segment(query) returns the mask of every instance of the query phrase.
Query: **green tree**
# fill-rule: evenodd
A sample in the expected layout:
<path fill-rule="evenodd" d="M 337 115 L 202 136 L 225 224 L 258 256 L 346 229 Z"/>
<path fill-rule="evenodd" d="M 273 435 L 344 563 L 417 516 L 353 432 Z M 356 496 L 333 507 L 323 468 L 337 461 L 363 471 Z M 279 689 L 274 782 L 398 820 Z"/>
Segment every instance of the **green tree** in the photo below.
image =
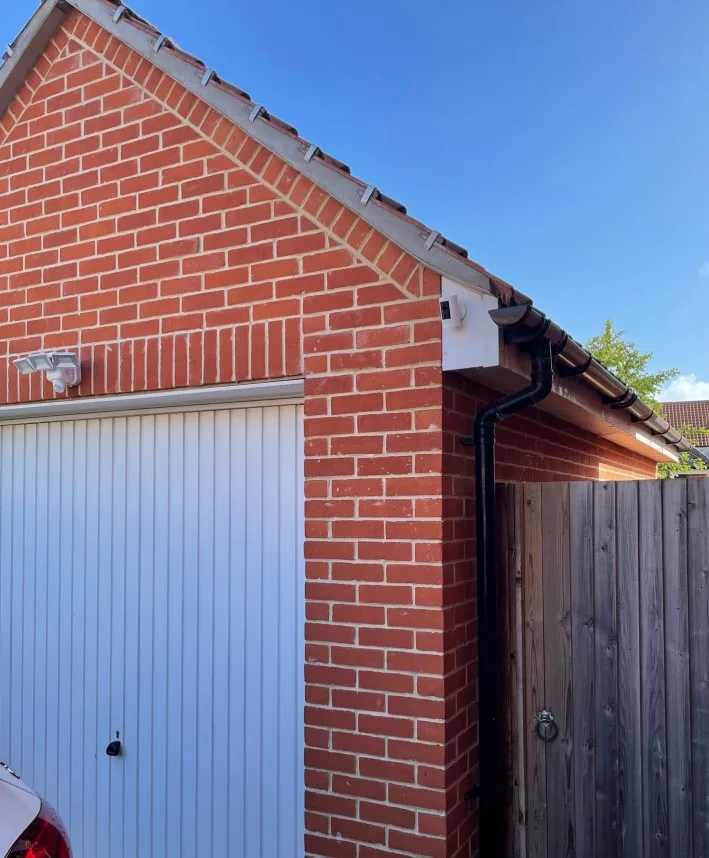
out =
<path fill-rule="evenodd" d="M 674 368 L 653 373 L 649 371 L 648 366 L 653 357 L 653 352 L 643 352 L 631 341 L 626 339 L 624 330 L 616 328 L 612 320 L 606 320 L 602 331 L 585 342 L 585 348 L 599 361 L 635 390 L 646 403 L 662 415 L 662 405 L 659 399 L 660 392 L 666 383 L 678 375 L 679 371 Z M 663 463 L 658 466 L 658 478 L 671 478 L 695 468 L 706 469 L 701 461 L 694 460 L 686 453 L 681 453 L 679 464 Z M 677 427 L 691 443 L 709 430 L 688 426 Z"/>
<path fill-rule="evenodd" d="M 660 479 L 673 478 L 680 474 L 685 473 L 691 470 L 706 470 L 707 466 L 703 461 L 693 458 L 687 453 L 679 453 L 679 463 L 660 463 L 658 466 L 658 476 Z M 705 427 L 699 428 L 687 425 L 674 427 L 680 431 L 691 444 L 696 445 L 701 437 L 709 431 Z"/>
<path fill-rule="evenodd" d="M 659 395 L 666 383 L 678 375 L 679 371 L 674 368 L 653 373 L 648 370 L 648 365 L 654 356 L 652 352 L 642 352 L 632 341 L 625 339 L 625 330 L 617 329 L 611 320 L 606 320 L 602 331 L 587 341 L 585 347 L 599 361 L 627 384 L 634 388 L 642 399 L 661 414 Z"/>

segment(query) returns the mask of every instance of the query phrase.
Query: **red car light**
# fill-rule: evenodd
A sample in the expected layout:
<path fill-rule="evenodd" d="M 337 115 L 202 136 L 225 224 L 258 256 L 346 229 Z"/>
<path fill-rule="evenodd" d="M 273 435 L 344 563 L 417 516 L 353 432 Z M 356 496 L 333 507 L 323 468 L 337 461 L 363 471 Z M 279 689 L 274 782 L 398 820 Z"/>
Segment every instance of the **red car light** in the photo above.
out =
<path fill-rule="evenodd" d="M 42 803 L 39 814 L 17 841 L 8 853 L 7 858 L 72 858 L 67 833 L 58 815 L 49 805 Z"/>

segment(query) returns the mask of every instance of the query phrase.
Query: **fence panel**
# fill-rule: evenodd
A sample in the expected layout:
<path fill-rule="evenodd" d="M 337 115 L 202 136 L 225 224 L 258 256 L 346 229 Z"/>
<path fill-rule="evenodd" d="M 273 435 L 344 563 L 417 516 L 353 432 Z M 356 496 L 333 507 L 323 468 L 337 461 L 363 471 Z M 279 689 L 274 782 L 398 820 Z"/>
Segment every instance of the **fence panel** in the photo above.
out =
<path fill-rule="evenodd" d="M 709 493 L 704 478 L 688 482 L 687 526 L 690 656 L 690 710 L 692 790 L 692 833 L 694 856 L 700 858 L 709 854 L 709 633 L 709 589 L 707 578 L 709 571 Z"/>
<path fill-rule="evenodd" d="M 595 768 L 595 703 L 594 688 L 595 666 L 594 603 L 593 571 L 594 567 L 593 545 L 590 528 L 586 524 L 593 518 L 593 484 L 580 482 L 569 485 L 570 500 L 569 521 L 570 545 L 569 567 L 575 570 L 575 575 L 569 575 L 571 591 L 572 679 L 572 700 L 573 734 L 572 757 L 575 793 L 575 841 L 577 858 L 595 858 L 595 797 L 596 791 Z"/>
<path fill-rule="evenodd" d="M 525 671 L 525 727 L 534 724 L 534 714 L 544 708 L 545 692 L 543 574 L 542 533 L 542 493 L 540 484 L 524 485 L 522 530 L 523 546 L 523 572 L 525 583 L 524 607 L 525 641 L 524 663 Z M 547 803 L 546 748 L 537 742 L 526 742 L 527 826 L 529 858 L 547 858 Z"/>
<path fill-rule="evenodd" d="M 618 706 L 619 752 L 618 788 L 621 854 L 642 856 L 643 852 L 642 805 L 641 703 L 640 660 L 640 612 L 638 491 L 636 483 L 621 483 L 616 488 L 617 519 L 621 522 L 617 537 L 618 563 L 618 625 L 619 683 Z"/>
<path fill-rule="evenodd" d="M 709 478 L 660 482 L 529 484 L 505 487 L 500 493 L 503 656 L 505 750 L 510 814 L 507 855 L 534 858 L 709 858 Z M 534 731 L 538 712 L 551 711 L 559 733 L 553 741 L 543 742 Z"/>
<path fill-rule="evenodd" d="M 689 858 L 693 856 L 691 828 L 692 806 L 691 725 L 689 654 L 689 606 L 687 552 L 687 480 L 667 480 L 663 485 L 663 568 L 675 573 L 663 575 L 665 614 L 665 668 L 667 676 L 667 687 L 675 690 L 666 700 L 668 753 L 667 758 L 669 855 Z"/>

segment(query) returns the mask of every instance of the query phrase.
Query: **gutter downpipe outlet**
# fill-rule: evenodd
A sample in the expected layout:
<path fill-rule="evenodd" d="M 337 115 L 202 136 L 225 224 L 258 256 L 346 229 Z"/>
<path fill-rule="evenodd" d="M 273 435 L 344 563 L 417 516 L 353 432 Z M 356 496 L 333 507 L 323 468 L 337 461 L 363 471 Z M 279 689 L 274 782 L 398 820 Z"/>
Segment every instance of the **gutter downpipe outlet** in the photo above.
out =
<path fill-rule="evenodd" d="M 556 374 L 560 377 L 577 377 L 601 395 L 605 404 L 611 408 L 624 410 L 633 422 L 643 424 L 649 433 L 663 438 L 666 443 L 675 447 L 678 452 L 685 452 L 709 465 L 709 456 L 696 448 L 649 405 L 641 400 L 637 393 L 598 361 L 566 332 L 531 304 L 505 306 L 489 312 L 490 317 L 503 332 L 505 341 L 514 345 L 533 342 L 543 336 L 551 342 L 555 357 Z"/>
<path fill-rule="evenodd" d="M 477 560 L 479 700 L 479 787 L 467 795 L 479 799 L 480 821 L 480 858 L 495 858 L 501 854 L 503 838 L 500 765 L 502 756 L 499 711 L 499 690 L 497 583 L 495 452 L 495 427 L 499 421 L 543 400 L 552 390 L 554 356 L 551 343 L 540 333 L 540 338 L 531 339 L 528 345 L 531 353 L 531 382 L 528 387 L 495 401 L 480 411 L 475 420 L 474 439 L 463 438 L 465 446 L 475 445 L 476 473 L 476 526 Z"/>

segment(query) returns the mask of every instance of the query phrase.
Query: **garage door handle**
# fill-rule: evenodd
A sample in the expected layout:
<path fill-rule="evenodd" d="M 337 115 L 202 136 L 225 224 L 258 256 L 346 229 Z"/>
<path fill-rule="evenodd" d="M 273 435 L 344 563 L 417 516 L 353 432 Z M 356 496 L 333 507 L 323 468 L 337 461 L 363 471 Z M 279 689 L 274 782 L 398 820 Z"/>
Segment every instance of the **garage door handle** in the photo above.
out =
<path fill-rule="evenodd" d="M 110 757 L 116 757 L 121 756 L 122 752 L 122 745 L 119 740 L 115 740 L 108 745 L 106 749 L 106 754 Z"/>

